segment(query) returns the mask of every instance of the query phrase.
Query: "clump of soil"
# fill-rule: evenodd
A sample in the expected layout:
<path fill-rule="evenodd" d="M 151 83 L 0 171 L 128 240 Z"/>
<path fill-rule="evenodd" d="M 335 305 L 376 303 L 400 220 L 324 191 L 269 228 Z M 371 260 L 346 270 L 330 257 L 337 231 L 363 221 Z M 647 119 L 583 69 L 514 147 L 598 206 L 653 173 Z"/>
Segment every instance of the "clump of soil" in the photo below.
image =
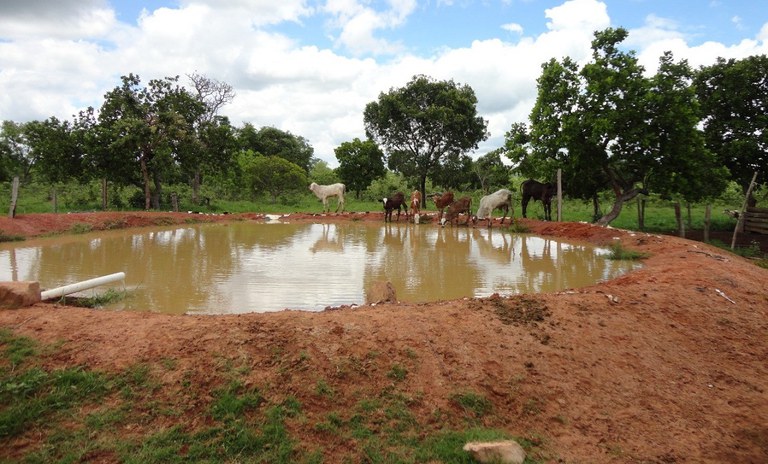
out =
<path fill-rule="evenodd" d="M 537 441 L 552 462 L 629 463 L 713 462 L 768 463 L 768 361 L 768 271 L 743 258 L 702 243 L 670 236 L 638 233 L 578 223 L 548 223 L 532 220 L 519 220 L 533 233 L 604 245 L 614 242 L 649 255 L 641 268 L 610 281 L 563 292 L 413 304 L 389 303 L 319 312 L 288 311 L 219 316 L 176 316 L 145 312 L 113 312 L 44 304 L 18 310 L 0 310 L 0 327 L 60 348 L 59 354 L 50 360 L 51 367 L 80 366 L 111 372 L 139 362 L 152 366 L 171 359 L 175 369 L 165 373 L 157 394 L 194 399 L 182 416 L 138 425 L 133 434 L 148 433 L 176 422 L 193 428 L 201 424 L 200 411 L 225 380 L 216 374 L 223 363 L 243 367 L 245 385 L 259 386 L 268 401 L 291 395 L 302 404 L 303 420 L 292 423 L 292 431 L 307 448 L 323 447 L 325 462 L 339 462 L 352 455 L 354 443 L 329 441 L 313 426 L 332 413 L 350 412 L 359 398 L 396 387 L 399 394 L 413 399 L 408 410 L 426 432 L 462 426 L 455 398 L 463 392 L 475 392 L 494 413 L 482 417 L 482 425 Z M 30 236 L 69 230 L 75 222 L 88 224 L 93 228 L 144 226 L 164 222 L 263 220 L 261 215 L 199 216 L 177 213 L 86 213 L 75 215 L 24 215 L 16 219 L 0 218 L 0 228 L 5 234 Z M 291 221 L 383 220 L 382 213 L 346 213 L 338 215 L 291 215 Z M 36 442 L 26 435 L 1 448 L 0 457 L 12 459 Z M 333 402 L 318 400 L 316 387 L 322 382 L 334 391 Z M 185 378 L 203 379 L 198 382 L 184 382 Z"/>

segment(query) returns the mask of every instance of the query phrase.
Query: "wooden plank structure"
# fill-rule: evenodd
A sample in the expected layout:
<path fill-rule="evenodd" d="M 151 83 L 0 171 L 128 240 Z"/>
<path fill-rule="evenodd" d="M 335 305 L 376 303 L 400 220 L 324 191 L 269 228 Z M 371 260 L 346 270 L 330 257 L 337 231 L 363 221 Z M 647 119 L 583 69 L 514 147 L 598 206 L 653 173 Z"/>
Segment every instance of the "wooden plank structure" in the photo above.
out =
<path fill-rule="evenodd" d="M 748 207 L 744 214 L 744 232 L 751 232 L 763 234 L 768 234 L 768 208 Z"/>

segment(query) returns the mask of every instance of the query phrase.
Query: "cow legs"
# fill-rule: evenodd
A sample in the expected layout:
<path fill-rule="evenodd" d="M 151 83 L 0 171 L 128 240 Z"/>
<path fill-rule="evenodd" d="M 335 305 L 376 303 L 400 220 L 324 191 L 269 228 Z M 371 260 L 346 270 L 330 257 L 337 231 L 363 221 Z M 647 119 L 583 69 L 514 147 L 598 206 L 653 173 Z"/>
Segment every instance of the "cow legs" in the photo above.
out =
<path fill-rule="evenodd" d="M 523 196 L 521 204 L 522 206 L 522 214 L 523 218 L 527 218 L 526 213 L 527 206 L 530 199 L 530 197 Z"/>
<path fill-rule="evenodd" d="M 549 221 L 553 220 L 551 218 L 551 202 L 543 202 L 544 207 L 545 219 L 545 220 Z"/>
<path fill-rule="evenodd" d="M 503 209 L 504 213 L 501 222 L 502 227 L 504 223 L 504 218 L 505 220 L 507 213 L 508 215 L 508 207 L 504 207 Z"/>
<path fill-rule="evenodd" d="M 338 214 L 339 210 L 340 208 L 342 213 L 344 210 L 344 198 L 340 196 L 339 195 L 336 211 Z"/>

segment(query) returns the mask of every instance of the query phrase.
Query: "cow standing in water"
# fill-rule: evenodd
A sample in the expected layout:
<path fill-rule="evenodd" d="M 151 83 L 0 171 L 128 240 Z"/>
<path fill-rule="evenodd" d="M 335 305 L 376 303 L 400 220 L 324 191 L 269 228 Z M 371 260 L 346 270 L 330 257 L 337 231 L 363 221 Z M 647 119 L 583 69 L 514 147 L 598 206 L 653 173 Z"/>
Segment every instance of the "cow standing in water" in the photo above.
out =
<path fill-rule="evenodd" d="M 521 204 L 522 208 L 522 217 L 526 217 L 526 210 L 528 203 L 531 199 L 536 200 L 540 200 L 544 206 L 545 220 L 551 221 L 551 201 L 552 197 L 556 192 L 556 186 L 552 183 L 541 183 L 532 179 L 528 179 L 521 184 L 521 192 L 522 200 Z"/>

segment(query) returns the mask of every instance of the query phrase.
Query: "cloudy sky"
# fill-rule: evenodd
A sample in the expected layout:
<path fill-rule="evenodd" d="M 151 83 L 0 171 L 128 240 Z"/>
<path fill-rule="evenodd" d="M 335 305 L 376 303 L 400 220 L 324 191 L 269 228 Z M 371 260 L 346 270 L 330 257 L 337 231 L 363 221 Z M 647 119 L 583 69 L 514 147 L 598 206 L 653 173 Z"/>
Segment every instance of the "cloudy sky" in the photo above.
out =
<path fill-rule="evenodd" d="M 526 121 L 534 102 L 540 65 L 551 58 L 588 59 L 593 31 L 622 26 L 631 32 L 625 45 L 636 51 L 643 65 L 652 73 L 662 52 L 670 49 L 677 59 L 687 59 L 692 66 L 713 64 L 717 57 L 738 58 L 768 53 L 768 2 L 764 0 L 355 0 L 1 0 L 0 13 L 0 119 L 22 122 L 54 116 L 64 120 L 88 106 L 100 107 L 105 93 L 120 84 L 121 75 L 138 74 L 144 83 L 154 78 L 179 75 L 186 84 L 186 74 L 197 73 L 231 84 L 237 93 L 235 101 L 221 110 L 236 125 L 273 126 L 306 138 L 315 150 L 315 156 L 337 166 L 333 150 L 342 142 L 365 137 L 362 116 L 365 105 L 392 88 L 403 87 L 416 73 L 472 86 L 478 98 L 478 113 L 489 122 L 491 137 L 472 155 L 476 157 L 502 145 L 504 134 L 514 122 Z"/>

